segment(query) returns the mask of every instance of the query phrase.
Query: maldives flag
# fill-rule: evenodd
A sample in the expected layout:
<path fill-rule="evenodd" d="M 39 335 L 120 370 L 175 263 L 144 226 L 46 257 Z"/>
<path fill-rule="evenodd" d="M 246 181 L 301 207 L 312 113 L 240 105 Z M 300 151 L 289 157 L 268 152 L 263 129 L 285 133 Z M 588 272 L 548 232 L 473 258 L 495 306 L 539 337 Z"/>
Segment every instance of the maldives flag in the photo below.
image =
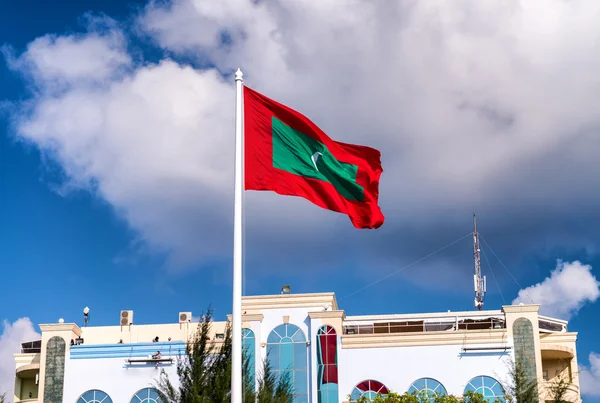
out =
<path fill-rule="evenodd" d="M 334 141 L 312 122 L 300 113 L 270 99 L 248 87 L 244 87 L 244 103 L 245 189 L 274 191 L 279 194 L 302 197 L 323 208 L 342 213 L 347 214 L 356 228 L 378 228 L 384 223 L 384 217 L 378 205 L 379 181 L 382 170 L 379 151 L 369 147 L 342 143 Z"/>

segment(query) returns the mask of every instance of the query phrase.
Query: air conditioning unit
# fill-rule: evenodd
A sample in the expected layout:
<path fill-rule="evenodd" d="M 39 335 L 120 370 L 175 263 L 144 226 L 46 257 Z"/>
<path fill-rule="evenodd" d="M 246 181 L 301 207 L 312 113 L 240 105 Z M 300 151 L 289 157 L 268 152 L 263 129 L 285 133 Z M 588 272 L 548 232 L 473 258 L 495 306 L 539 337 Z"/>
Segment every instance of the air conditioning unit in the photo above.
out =
<path fill-rule="evenodd" d="M 191 322 L 192 318 L 192 312 L 180 312 L 179 315 L 179 323 L 187 323 Z"/>
<path fill-rule="evenodd" d="M 123 326 L 128 326 L 133 324 L 133 310 L 123 310 L 125 311 L 121 311 L 120 321 L 120 325 Z"/>

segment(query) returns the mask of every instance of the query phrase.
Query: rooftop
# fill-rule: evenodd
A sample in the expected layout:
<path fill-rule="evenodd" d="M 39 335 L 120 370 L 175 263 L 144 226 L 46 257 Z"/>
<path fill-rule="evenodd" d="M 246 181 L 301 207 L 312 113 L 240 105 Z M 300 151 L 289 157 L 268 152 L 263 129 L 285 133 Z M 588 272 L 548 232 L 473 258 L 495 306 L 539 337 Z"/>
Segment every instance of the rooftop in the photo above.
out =
<path fill-rule="evenodd" d="M 346 316 L 343 310 L 339 310 L 334 293 L 295 294 L 283 293 L 282 294 L 242 297 L 243 321 L 263 320 L 263 312 L 270 310 L 279 310 L 305 308 L 310 312 L 322 312 L 342 319 L 344 335 L 353 335 L 461 331 L 501 330 L 506 328 L 505 317 L 506 311 L 513 312 L 523 310 L 539 309 L 535 305 L 519 306 L 506 306 L 499 310 L 399 314 L 363 315 Z M 41 330 L 72 331 L 72 344 L 77 345 L 151 343 L 156 342 L 185 342 L 197 331 L 198 323 L 192 321 L 192 312 L 178 312 L 178 322 L 159 324 L 138 324 L 133 322 L 133 311 L 121 311 L 118 324 L 111 326 L 86 326 L 81 328 L 76 325 L 64 323 L 40 325 Z M 567 333 L 567 322 L 544 316 L 538 316 L 540 333 Z M 222 338 L 228 321 L 214 321 L 210 337 L 216 339 Z M 39 352 L 41 347 L 41 341 L 33 341 L 22 344 L 22 353 Z"/>

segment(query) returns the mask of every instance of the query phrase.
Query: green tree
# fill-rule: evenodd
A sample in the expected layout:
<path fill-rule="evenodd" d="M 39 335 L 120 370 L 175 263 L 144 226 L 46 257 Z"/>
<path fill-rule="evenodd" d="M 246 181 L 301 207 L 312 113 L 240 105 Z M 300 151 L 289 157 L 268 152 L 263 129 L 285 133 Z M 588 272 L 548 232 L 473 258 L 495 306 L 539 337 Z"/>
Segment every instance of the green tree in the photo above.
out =
<path fill-rule="evenodd" d="M 186 347 L 186 354 L 178 359 L 177 366 L 177 374 L 180 386 L 175 387 L 165 372 L 161 372 L 156 387 L 162 400 L 166 403 L 221 403 L 230 402 L 232 355 L 232 342 L 230 325 L 226 327 L 223 341 L 218 347 L 215 341 L 210 339 L 213 317 L 211 307 L 201 318 L 199 326 Z M 249 353 L 243 352 L 243 394 L 245 402 L 276 403 L 291 403 L 293 399 L 293 393 L 291 380 L 289 376 L 276 377 L 271 370 L 267 361 L 264 362 L 262 371 L 259 375 L 258 390 L 255 392 L 255 381 L 247 375 L 252 372 Z"/>
<path fill-rule="evenodd" d="M 569 400 L 568 395 L 571 390 L 572 385 L 570 380 L 566 374 L 562 371 L 559 371 L 555 377 L 551 380 L 546 383 L 546 391 L 548 395 L 550 400 L 554 401 L 554 403 L 569 403 L 573 400 Z"/>
<path fill-rule="evenodd" d="M 466 391 L 463 395 L 463 399 L 462 399 L 464 403 L 489 403 L 489 400 L 482 395 L 482 394 L 471 391 Z M 502 402 L 502 398 L 496 398 L 493 403 L 498 403 Z"/>
<path fill-rule="evenodd" d="M 407 392 L 403 394 L 399 394 L 394 392 L 390 392 L 387 394 L 383 394 L 379 393 L 372 399 L 367 398 L 369 397 L 362 396 L 355 402 L 360 403 L 366 403 L 370 402 L 377 403 L 420 403 L 420 401 L 416 394 Z M 347 399 L 350 400 L 350 398 Z"/>
<path fill-rule="evenodd" d="M 528 373 L 521 360 L 517 360 L 509 362 L 509 381 L 505 383 L 504 388 L 506 396 L 506 400 L 518 403 L 539 403 L 538 383 L 536 378 Z"/>
<path fill-rule="evenodd" d="M 268 359 L 263 362 L 263 370 L 259 377 L 259 386 L 257 392 L 249 395 L 245 402 L 251 402 L 253 398 L 258 403 L 291 403 L 293 400 L 293 388 L 291 372 L 285 372 L 279 377 L 272 372 Z"/>
<path fill-rule="evenodd" d="M 432 393 L 423 391 L 419 392 L 406 392 L 402 394 L 391 392 L 385 395 L 379 394 L 371 400 L 365 397 L 362 397 L 357 400 L 357 403 L 366 403 L 370 402 L 375 403 L 489 403 L 487 399 L 481 394 L 470 391 L 466 392 L 461 398 L 451 395 Z"/>

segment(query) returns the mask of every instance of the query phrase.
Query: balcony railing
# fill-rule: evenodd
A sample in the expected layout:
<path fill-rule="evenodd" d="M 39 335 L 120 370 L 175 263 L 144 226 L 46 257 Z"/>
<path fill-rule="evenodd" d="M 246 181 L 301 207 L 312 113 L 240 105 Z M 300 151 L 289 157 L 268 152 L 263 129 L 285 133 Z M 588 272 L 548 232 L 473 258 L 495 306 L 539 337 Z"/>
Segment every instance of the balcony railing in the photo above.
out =
<path fill-rule="evenodd" d="M 439 320 L 431 319 L 404 321 L 370 322 L 345 324 L 343 327 L 343 333 L 347 335 L 379 334 L 400 333 L 429 332 L 468 330 L 504 329 L 506 327 L 504 319 L 496 318 L 468 319 L 454 318 L 454 320 L 447 317 Z"/>
<path fill-rule="evenodd" d="M 41 347 L 29 347 L 27 348 L 21 348 L 21 352 L 22 354 L 33 353 L 41 353 Z"/>
<path fill-rule="evenodd" d="M 41 351 L 41 340 L 35 340 L 37 341 L 26 342 L 21 344 L 21 353 L 25 354 L 28 353 L 40 353 Z"/>

